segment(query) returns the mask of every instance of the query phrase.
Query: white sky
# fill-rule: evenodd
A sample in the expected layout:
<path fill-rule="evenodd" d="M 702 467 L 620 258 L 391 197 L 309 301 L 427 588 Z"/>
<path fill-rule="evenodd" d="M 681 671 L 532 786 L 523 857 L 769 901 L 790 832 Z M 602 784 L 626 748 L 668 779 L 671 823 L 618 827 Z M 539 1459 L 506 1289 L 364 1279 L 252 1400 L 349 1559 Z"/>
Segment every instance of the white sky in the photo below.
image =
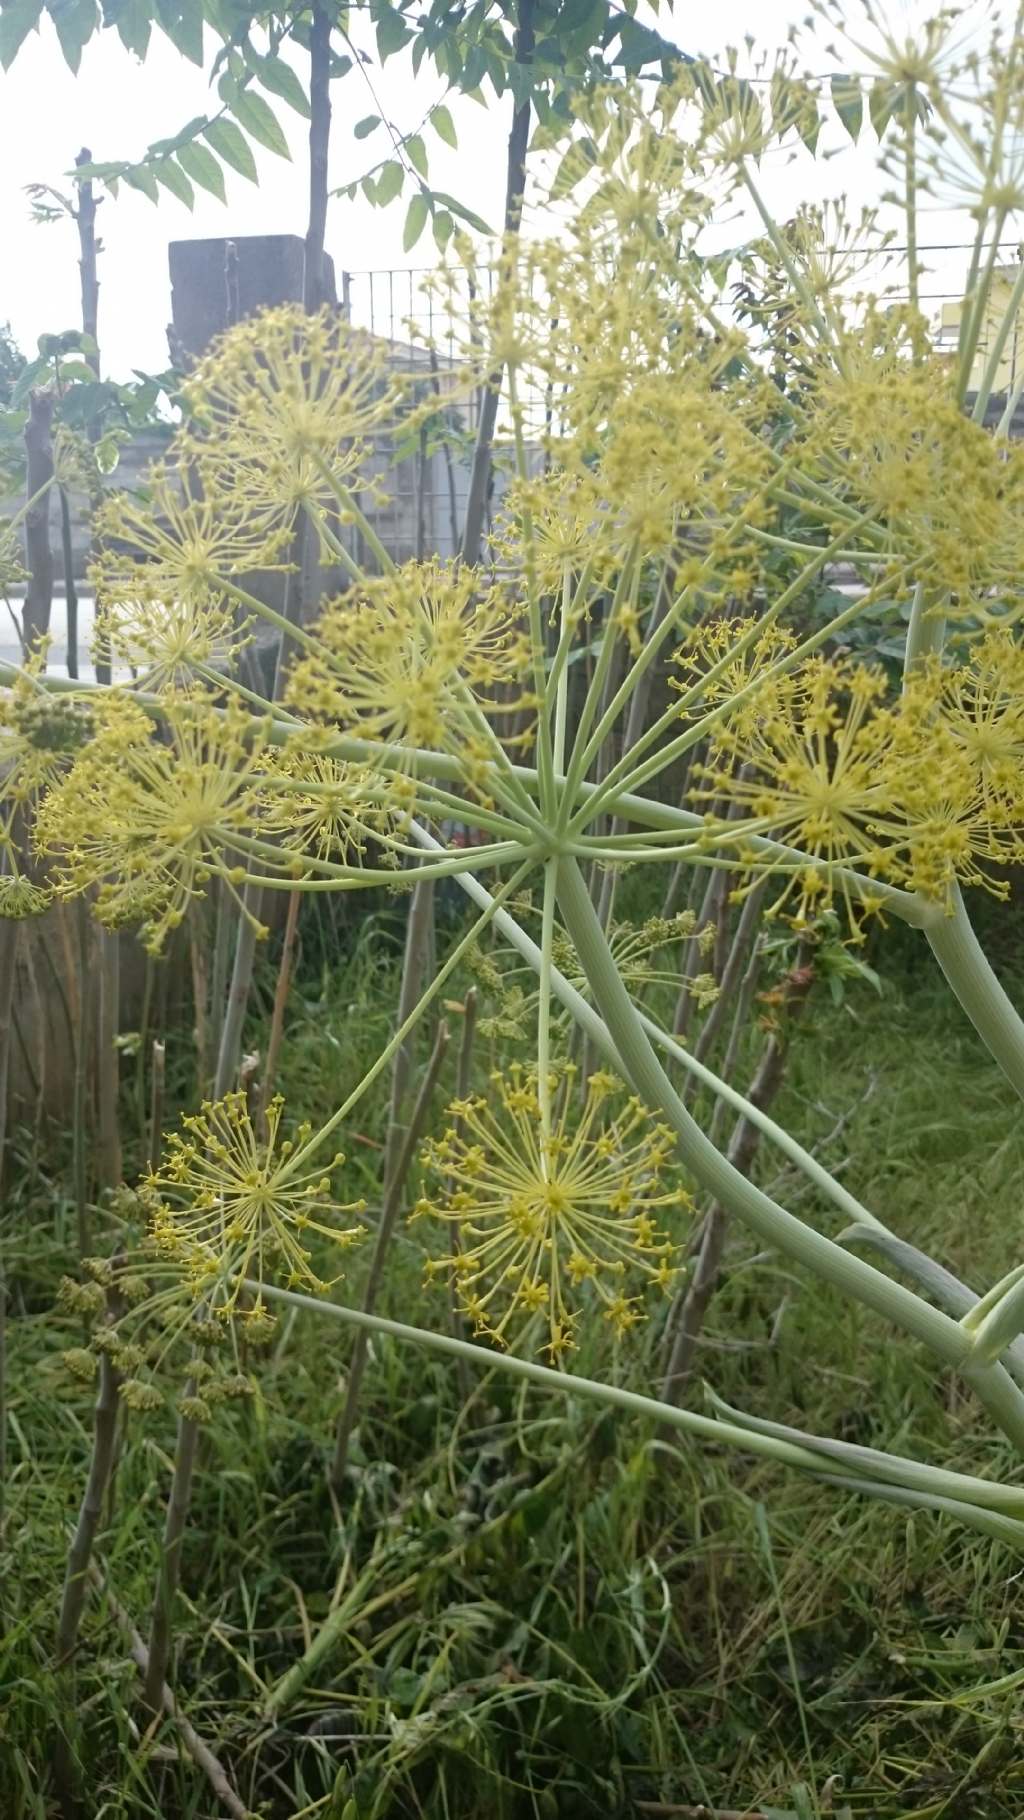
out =
<path fill-rule="evenodd" d="M 149 142 L 168 136 L 211 105 L 207 78 L 154 30 L 148 59 L 140 65 L 109 29 L 89 42 L 77 78 L 67 69 L 48 18 L 38 34 L 29 36 L 9 73 L 0 75 L 0 323 L 8 318 L 23 350 L 33 354 L 37 335 L 80 325 L 76 237 L 73 223 L 34 226 L 23 186 L 35 180 L 69 190 L 65 174 L 83 143 L 97 160 L 139 157 Z M 227 169 L 227 207 L 200 190 L 192 213 L 164 190 L 158 207 L 128 188 L 102 203 L 98 222 L 104 245 L 100 269 L 100 340 L 108 373 L 126 378 L 132 369 L 161 370 L 167 363 L 165 326 L 169 318 L 168 241 L 175 238 L 304 231 L 306 210 L 306 123 L 282 102 L 273 102 L 294 154 L 290 163 L 256 146 L 260 188 Z M 415 126 L 444 90 L 426 60 L 414 79 L 404 52 L 370 73 L 382 105 L 377 106 L 358 68 L 332 87 L 334 123 L 330 172 L 333 185 L 356 178 L 387 151 L 384 133 L 357 143 L 350 128 L 367 114 L 383 112 L 403 131 Z M 448 99 L 461 142 L 455 153 L 428 130 L 431 184 L 454 194 L 494 225 L 500 221 L 510 100 L 486 107 L 454 95 Z M 848 191 L 858 207 L 880 193 L 871 133 L 854 150 L 839 127 L 821 143 L 844 148 L 830 160 L 772 158 L 763 174 L 771 202 L 784 216 L 800 202 Z M 429 227 L 411 257 L 401 253 L 405 201 L 376 212 L 362 201 L 331 200 L 326 244 L 339 270 L 423 266 L 434 258 Z M 680 0 L 674 15 L 661 16 L 664 32 L 691 51 L 715 52 L 751 33 L 769 51 L 782 42 L 794 14 L 792 0 L 716 0 L 713 25 L 694 25 L 695 9 Z M 964 240 L 970 224 L 947 213 L 925 220 L 924 241 Z M 929 288 L 949 290 L 959 283 L 965 258 L 954 254 L 935 261 L 938 275 Z M 724 241 L 743 238 L 743 224 L 728 225 Z M 895 14 L 903 0 L 889 0 Z"/>

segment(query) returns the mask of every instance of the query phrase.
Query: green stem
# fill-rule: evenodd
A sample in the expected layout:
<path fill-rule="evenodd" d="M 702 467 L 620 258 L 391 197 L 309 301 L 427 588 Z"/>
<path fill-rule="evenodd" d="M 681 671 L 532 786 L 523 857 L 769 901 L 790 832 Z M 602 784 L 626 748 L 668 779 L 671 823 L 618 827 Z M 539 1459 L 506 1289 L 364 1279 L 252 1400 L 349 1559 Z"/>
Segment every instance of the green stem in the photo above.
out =
<path fill-rule="evenodd" d="M 497 1370 L 552 1391 L 599 1403 L 686 1433 L 713 1444 L 723 1444 L 827 1478 L 825 1454 L 760 1430 L 677 1407 L 617 1385 L 572 1374 L 513 1355 L 482 1348 L 478 1343 L 412 1326 L 270 1284 L 246 1281 L 244 1286 L 274 1302 L 421 1347 L 492 1370 Z M 935 1492 L 922 1492 L 929 1504 L 954 1490 L 963 1509 L 994 1513 L 1020 1510 L 1023 1495 L 1020 1488 L 940 1469 L 877 1450 L 865 1450 L 876 1470 L 885 1470 L 893 1487 L 901 1487 L 905 1477 L 924 1487 L 934 1482 Z M 878 1482 L 866 1473 L 862 1481 L 852 1469 L 846 1480 L 863 1492 L 875 1495 Z M 1018 1547 L 1024 1534 L 1024 1525 L 1017 1524 L 1013 1531 Z"/>
<path fill-rule="evenodd" d="M 336 1112 L 305 1144 L 295 1151 L 281 1171 L 282 1181 L 301 1170 L 344 1120 L 402 1045 L 450 975 L 490 921 L 505 899 L 514 895 L 534 863 L 530 857 L 493 896 L 490 903 L 455 947 L 438 970 L 409 1016 L 401 1023 L 369 1069 Z"/>
<path fill-rule="evenodd" d="M 834 1286 L 842 1294 L 860 1302 L 929 1346 L 944 1362 L 959 1369 L 1015 1445 L 1024 1452 L 1024 1397 L 1001 1366 L 975 1367 L 969 1362 L 970 1342 L 957 1322 L 788 1213 L 728 1162 L 709 1141 L 683 1105 L 658 1060 L 609 949 L 577 863 L 569 856 L 559 864 L 559 907 L 596 1001 L 635 1092 L 646 1104 L 660 1112 L 677 1136 L 681 1158 L 703 1189 L 755 1231 L 759 1237 Z"/>

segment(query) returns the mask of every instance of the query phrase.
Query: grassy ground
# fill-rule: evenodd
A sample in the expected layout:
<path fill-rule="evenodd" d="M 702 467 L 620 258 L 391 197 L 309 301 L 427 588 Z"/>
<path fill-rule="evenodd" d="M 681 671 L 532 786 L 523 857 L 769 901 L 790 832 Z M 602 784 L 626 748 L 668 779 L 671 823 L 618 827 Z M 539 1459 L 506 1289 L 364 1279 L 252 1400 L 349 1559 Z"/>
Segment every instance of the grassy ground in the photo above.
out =
<path fill-rule="evenodd" d="M 1024 1668 L 1019 1560 L 946 1520 L 869 1505 L 734 1455 L 659 1444 L 641 1425 L 511 1384 L 482 1362 L 466 1400 L 446 1365 L 375 1342 L 349 1483 L 335 1500 L 324 1477 L 349 1349 L 334 1327 L 303 1316 L 282 1322 L 251 1403 L 223 1406 L 205 1436 L 184 1556 L 173 1679 L 194 1725 L 221 1757 L 244 1801 L 275 1819 L 489 1820 L 666 1813 L 704 1802 L 727 1809 L 928 1820 L 1016 1820 L 1024 1810 L 1024 1753 L 1018 1691 L 987 1686 Z M 178 1755 L 171 1729 L 146 1732 L 124 1636 L 109 1596 L 93 1592 L 75 1672 L 53 1670 L 53 1631 L 66 1542 L 87 1467 L 91 1395 L 66 1376 L 58 1354 L 82 1338 L 74 1318 L 53 1313 L 55 1282 L 74 1261 L 73 1221 L 59 1155 L 25 1142 L 6 1213 L 10 1391 L 0 1664 L 0 1813 L 14 1820 L 48 1817 L 50 1744 L 61 1713 L 73 1732 L 89 1818 L 203 1820 L 223 1812 L 204 1775 Z M 1017 1107 L 918 948 L 901 937 L 884 950 L 885 995 L 858 988 L 839 1011 L 813 1001 L 794 1051 L 780 1116 L 901 1233 L 983 1286 L 1017 1258 L 1024 1146 Z M 1008 1478 L 1020 1470 L 959 1386 L 890 1332 L 735 1236 L 706 1337 L 701 1369 L 722 1395 L 757 1413 Z M 394 939 L 369 927 L 343 966 L 321 971 L 308 959 L 293 1011 L 283 1087 L 311 1118 L 329 1111 L 385 1029 L 393 991 Z M 130 1417 L 99 1559 L 108 1593 L 145 1631 L 174 1437 L 171 1417 Z M 658 1321 L 616 1348 L 604 1334 L 586 1341 L 579 1368 L 646 1388 L 656 1381 Z M 439 1325 L 445 1306 L 423 1300 L 416 1233 L 402 1235 L 388 1285 L 387 1312 Z M 268 1723 L 266 1693 L 332 1613 L 338 1638 L 294 1703 Z M 378 1099 L 348 1139 L 354 1193 L 373 1179 L 384 1114 Z M 761 1177 L 809 1217 L 829 1217 L 764 1155 Z"/>

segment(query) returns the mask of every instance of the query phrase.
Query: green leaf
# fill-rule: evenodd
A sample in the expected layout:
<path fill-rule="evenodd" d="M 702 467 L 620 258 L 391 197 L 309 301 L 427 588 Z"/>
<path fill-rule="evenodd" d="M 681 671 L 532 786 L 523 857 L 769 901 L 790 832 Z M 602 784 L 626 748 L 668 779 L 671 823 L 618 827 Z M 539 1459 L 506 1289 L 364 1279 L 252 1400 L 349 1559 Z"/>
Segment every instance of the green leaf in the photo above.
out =
<path fill-rule="evenodd" d="M 378 52 L 382 62 L 402 48 L 413 35 L 405 24 L 396 8 L 389 4 L 376 20 L 376 31 Z"/>
<path fill-rule="evenodd" d="M 48 378 L 51 368 L 51 361 L 45 357 L 40 358 L 27 364 L 19 375 L 11 393 L 11 405 L 16 408 L 26 399 L 38 380 Z"/>
<path fill-rule="evenodd" d="M 612 62 L 624 68 L 627 73 L 637 72 L 650 63 L 675 64 L 692 61 L 675 45 L 650 28 L 631 18 L 616 20 L 621 47 Z"/>
<path fill-rule="evenodd" d="M 356 140 L 361 140 L 369 136 L 381 123 L 381 116 L 372 114 L 360 120 L 353 129 L 353 135 Z"/>
<path fill-rule="evenodd" d="M 377 206 L 385 206 L 395 199 L 402 191 L 405 173 L 402 166 L 396 161 L 389 160 L 384 165 L 375 183 L 375 198 Z"/>
<path fill-rule="evenodd" d="M 430 118 L 430 123 L 442 141 L 453 149 L 458 149 L 458 143 L 456 129 L 449 109 L 443 104 L 438 104 L 432 111 Z"/>
<path fill-rule="evenodd" d="M 260 96 L 247 89 L 239 89 L 231 104 L 231 110 L 250 136 L 279 156 L 290 160 L 291 154 L 283 131 L 268 103 Z"/>
<path fill-rule="evenodd" d="M 239 128 L 232 122 L 222 118 L 211 122 L 202 135 L 220 158 L 232 168 L 254 183 L 258 182 L 257 169 L 250 146 Z"/>
<path fill-rule="evenodd" d="M 193 187 L 184 172 L 172 158 L 167 158 L 157 162 L 153 167 L 157 181 L 165 187 L 191 211 L 195 199 Z"/>
<path fill-rule="evenodd" d="M 145 0 L 127 0 L 126 4 L 119 10 L 116 25 L 119 36 L 126 49 L 134 53 L 142 62 L 147 54 L 153 22 L 152 10 Z"/>
<path fill-rule="evenodd" d="M 172 0 L 167 4 L 160 4 L 158 0 L 157 15 L 162 30 L 178 50 L 191 62 L 201 68 L 204 62 L 203 26 L 204 22 L 201 0 Z"/>
<path fill-rule="evenodd" d="M 159 199 L 159 188 L 152 167 L 146 163 L 133 166 L 126 166 L 123 174 L 125 182 L 148 197 L 152 202 L 157 203 Z"/>
<path fill-rule="evenodd" d="M 428 175 L 428 163 L 426 150 L 422 137 L 415 133 L 405 143 L 405 150 L 411 164 L 421 178 L 426 179 Z"/>
<path fill-rule="evenodd" d="M 432 222 L 433 235 L 439 252 L 444 252 L 455 228 L 455 223 L 450 213 L 446 210 L 434 211 Z"/>
<path fill-rule="evenodd" d="M 420 238 L 426 224 L 430 210 L 427 195 L 420 189 L 411 199 L 406 217 L 403 234 L 403 250 L 406 254 L 412 250 Z"/>
<path fill-rule="evenodd" d="M 304 118 L 310 118 L 310 105 L 301 81 L 292 67 L 279 57 L 259 58 L 257 65 L 257 75 L 262 86 L 282 99 Z"/>
<path fill-rule="evenodd" d="M 858 138 L 863 122 L 863 92 L 858 78 L 844 75 L 833 75 L 830 82 L 832 102 L 842 123 L 853 140 Z"/>
<path fill-rule="evenodd" d="M 95 0 L 47 0 L 47 10 L 53 20 L 64 58 L 72 72 L 77 74 L 81 60 L 82 49 L 100 22 Z M 132 4 L 144 5 L 144 0 L 132 0 Z"/>
<path fill-rule="evenodd" d="M 83 361 L 60 361 L 60 375 L 62 382 L 68 385 L 82 383 L 91 385 L 95 383 L 95 376 L 91 368 Z"/>
<path fill-rule="evenodd" d="M 151 156 L 159 156 L 177 153 L 180 147 L 195 138 L 206 126 L 208 117 L 204 114 L 193 118 L 173 136 L 151 143 L 147 148 L 147 153 Z"/>
<path fill-rule="evenodd" d="M 435 203 L 440 203 L 450 210 L 453 214 L 475 230 L 485 235 L 492 236 L 494 231 L 482 218 L 463 204 L 456 198 L 445 192 L 433 191 Z"/>
<path fill-rule="evenodd" d="M 868 98 L 869 116 L 874 130 L 878 138 L 882 138 L 890 121 L 898 110 L 902 90 L 880 78 L 873 83 L 869 91 Z"/>
<path fill-rule="evenodd" d="M 561 160 L 551 188 L 552 201 L 563 200 L 579 183 L 593 166 L 597 158 L 597 148 L 592 139 L 586 137 L 572 143 Z"/>
<path fill-rule="evenodd" d="M 10 67 L 29 32 L 37 28 L 43 9 L 42 0 L 11 0 L 0 10 L 0 65 L 5 71 Z"/>
<path fill-rule="evenodd" d="M 224 174 L 218 161 L 208 149 L 194 141 L 181 147 L 178 153 L 178 162 L 193 182 L 213 194 L 222 202 L 226 201 Z"/>

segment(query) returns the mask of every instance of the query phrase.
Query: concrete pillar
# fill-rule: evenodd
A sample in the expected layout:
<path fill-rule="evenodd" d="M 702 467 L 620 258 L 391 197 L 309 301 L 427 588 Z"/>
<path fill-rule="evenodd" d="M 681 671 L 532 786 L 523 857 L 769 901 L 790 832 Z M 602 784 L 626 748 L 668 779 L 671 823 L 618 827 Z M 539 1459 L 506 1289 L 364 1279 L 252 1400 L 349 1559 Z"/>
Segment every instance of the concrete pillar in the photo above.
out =
<path fill-rule="evenodd" d="M 171 241 L 169 247 L 172 329 L 176 347 L 191 357 L 201 356 L 213 339 L 235 321 L 266 307 L 303 300 L 304 243 L 301 236 L 280 234 Z M 336 300 L 333 262 L 326 258 L 329 301 Z"/>

